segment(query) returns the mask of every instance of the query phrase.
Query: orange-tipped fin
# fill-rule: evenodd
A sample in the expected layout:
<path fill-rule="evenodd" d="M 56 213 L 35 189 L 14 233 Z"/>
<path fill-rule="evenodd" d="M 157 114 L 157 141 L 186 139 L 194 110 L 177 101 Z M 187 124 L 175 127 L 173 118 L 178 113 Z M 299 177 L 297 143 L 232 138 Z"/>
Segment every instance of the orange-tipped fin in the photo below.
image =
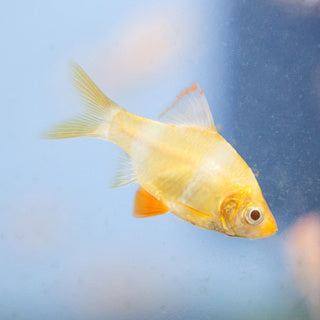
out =
<path fill-rule="evenodd" d="M 134 206 L 133 216 L 137 218 L 144 218 L 163 214 L 169 212 L 169 208 L 164 204 L 149 193 L 141 187 L 140 186 L 136 193 L 135 199 Z"/>
<path fill-rule="evenodd" d="M 202 89 L 195 84 L 193 84 L 185 90 L 180 93 L 174 103 L 169 107 L 159 116 L 159 120 L 163 121 L 170 124 L 177 125 L 186 125 L 200 127 L 213 130 L 216 130 L 210 109 L 207 101 Z"/>

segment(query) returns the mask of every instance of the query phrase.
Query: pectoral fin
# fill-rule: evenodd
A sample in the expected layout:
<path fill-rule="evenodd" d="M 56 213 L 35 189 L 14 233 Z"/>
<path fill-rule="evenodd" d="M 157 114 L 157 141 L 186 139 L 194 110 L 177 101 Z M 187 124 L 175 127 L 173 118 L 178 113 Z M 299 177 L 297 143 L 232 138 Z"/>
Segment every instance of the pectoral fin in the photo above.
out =
<path fill-rule="evenodd" d="M 144 218 L 163 214 L 169 212 L 169 208 L 164 204 L 149 193 L 141 187 L 140 186 L 136 193 L 134 205 L 133 216 L 139 218 Z"/>

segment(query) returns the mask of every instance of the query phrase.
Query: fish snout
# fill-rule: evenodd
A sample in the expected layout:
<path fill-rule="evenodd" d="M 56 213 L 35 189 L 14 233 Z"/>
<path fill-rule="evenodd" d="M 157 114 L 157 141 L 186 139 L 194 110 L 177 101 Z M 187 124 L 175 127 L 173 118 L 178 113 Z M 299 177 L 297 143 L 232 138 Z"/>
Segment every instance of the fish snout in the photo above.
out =
<path fill-rule="evenodd" d="M 278 229 L 277 226 L 277 224 L 272 214 L 270 213 L 269 212 L 266 216 L 265 220 L 261 226 L 260 233 L 260 237 L 267 237 L 276 233 Z"/>

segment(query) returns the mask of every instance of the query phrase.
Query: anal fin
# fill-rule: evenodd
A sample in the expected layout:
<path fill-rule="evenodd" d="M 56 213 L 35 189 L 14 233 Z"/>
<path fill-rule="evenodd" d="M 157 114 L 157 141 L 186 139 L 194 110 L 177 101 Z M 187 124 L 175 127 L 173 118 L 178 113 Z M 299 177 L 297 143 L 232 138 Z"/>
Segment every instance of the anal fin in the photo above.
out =
<path fill-rule="evenodd" d="M 144 218 L 163 214 L 169 212 L 169 208 L 164 204 L 149 193 L 141 187 L 140 186 L 136 193 L 134 204 L 133 216 L 137 218 Z"/>

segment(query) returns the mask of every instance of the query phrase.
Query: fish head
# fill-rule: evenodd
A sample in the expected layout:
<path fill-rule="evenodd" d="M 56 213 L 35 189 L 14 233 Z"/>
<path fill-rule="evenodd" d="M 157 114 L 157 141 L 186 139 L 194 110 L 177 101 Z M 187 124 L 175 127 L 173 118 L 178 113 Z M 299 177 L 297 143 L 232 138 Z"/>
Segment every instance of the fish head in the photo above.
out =
<path fill-rule="evenodd" d="M 259 238 L 267 237 L 277 232 L 277 224 L 261 192 L 260 188 L 254 191 L 250 186 L 242 189 L 227 196 L 223 200 L 220 205 L 220 215 L 222 222 L 227 234 L 231 236 L 254 239 Z"/>

